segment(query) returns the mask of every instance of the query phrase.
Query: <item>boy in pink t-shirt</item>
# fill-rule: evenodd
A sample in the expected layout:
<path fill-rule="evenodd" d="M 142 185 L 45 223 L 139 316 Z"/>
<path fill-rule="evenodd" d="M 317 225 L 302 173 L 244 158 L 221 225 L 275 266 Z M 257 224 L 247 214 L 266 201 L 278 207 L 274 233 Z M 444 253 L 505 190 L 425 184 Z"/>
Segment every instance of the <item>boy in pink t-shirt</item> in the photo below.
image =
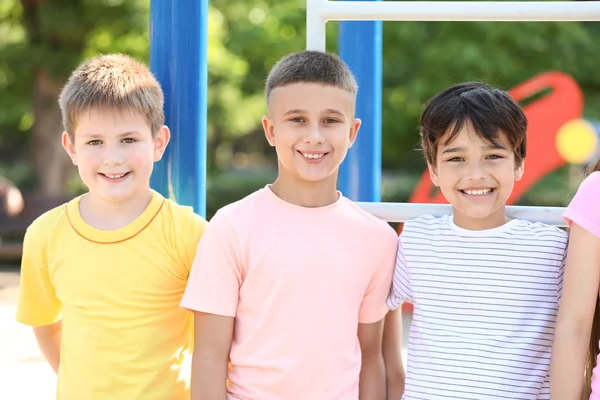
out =
<path fill-rule="evenodd" d="M 599 351 L 600 329 L 600 314 L 598 307 L 600 276 L 600 158 L 589 176 L 582 182 L 576 194 L 567 208 L 563 216 L 570 227 L 570 234 L 562 295 L 557 321 L 551 367 L 551 399 L 580 399 L 584 381 L 581 377 L 585 368 L 587 381 L 585 390 L 591 400 L 600 400 L 600 356 Z"/>
<path fill-rule="evenodd" d="M 382 353 L 383 320 L 387 312 L 385 301 L 390 288 L 397 248 L 397 235 L 388 224 L 363 211 L 336 190 L 338 169 L 355 139 L 361 122 L 355 116 L 356 82 L 346 65 L 336 56 L 316 51 L 305 51 L 284 57 L 271 71 L 266 83 L 268 115 L 262 118 L 267 142 L 277 150 L 279 175 L 274 182 L 239 201 L 223 208 L 214 216 L 201 241 L 181 306 L 195 312 L 195 344 L 192 372 L 192 399 L 281 400 L 307 399 L 328 400 L 386 399 L 384 363 Z"/>

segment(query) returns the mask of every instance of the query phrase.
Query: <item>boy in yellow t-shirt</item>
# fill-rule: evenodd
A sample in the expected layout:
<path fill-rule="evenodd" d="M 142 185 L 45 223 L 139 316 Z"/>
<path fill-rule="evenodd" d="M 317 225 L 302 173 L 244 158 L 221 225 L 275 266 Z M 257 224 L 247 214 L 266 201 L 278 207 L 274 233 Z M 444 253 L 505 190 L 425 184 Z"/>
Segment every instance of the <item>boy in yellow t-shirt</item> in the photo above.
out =
<path fill-rule="evenodd" d="M 40 216 L 28 229 L 25 237 L 17 320 L 32 327 L 40 348 L 51 366 L 58 374 L 57 399 L 166 400 L 189 399 L 189 364 L 191 355 L 193 318 L 191 313 L 179 307 L 198 242 L 206 226 L 206 221 L 194 213 L 191 208 L 180 206 L 150 189 L 149 180 L 155 162 L 161 159 L 170 138 L 169 129 L 164 125 L 163 94 L 160 86 L 146 66 L 124 55 L 105 55 L 86 61 L 71 75 L 59 98 L 65 129 L 61 140 L 89 191 L 85 194 Z"/>

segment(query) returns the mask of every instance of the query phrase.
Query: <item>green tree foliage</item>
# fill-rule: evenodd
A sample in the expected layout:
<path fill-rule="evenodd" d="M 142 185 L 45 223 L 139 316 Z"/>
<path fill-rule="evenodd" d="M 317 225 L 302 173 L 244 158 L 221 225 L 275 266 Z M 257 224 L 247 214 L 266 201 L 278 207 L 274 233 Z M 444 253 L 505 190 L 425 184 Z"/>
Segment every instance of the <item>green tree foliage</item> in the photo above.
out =
<path fill-rule="evenodd" d="M 36 186 L 42 194 L 58 195 L 64 192 L 67 180 L 72 174 L 73 168 L 61 148 L 59 139 L 61 131 L 60 114 L 56 100 L 62 86 L 71 71 L 87 56 L 108 51 L 121 51 L 144 59 L 148 51 L 148 2 L 139 0 L 3 0 L 0 4 L 0 32 L 6 32 L 0 36 L 0 90 L 10 95 L 0 96 L 0 149 L 3 155 L 4 174 L 15 180 L 22 179 L 25 186 L 29 183 Z M 20 174 L 20 171 L 33 171 L 35 174 Z"/>
<path fill-rule="evenodd" d="M 417 145 L 418 118 L 422 105 L 429 97 L 451 84 L 466 80 L 481 80 L 508 89 L 535 75 L 548 70 L 558 70 L 573 75 L 585 92 L 586 116 L 600 119 L 600 79 L 596 71 L 600 62 L 598 24 L 571 22 L 562 23 L 448 22 L 385 22 L 384 27 L 383 158 L 384 168 L 419 173 L 424 166 L 419 153 L 414 150 Z M 149 0 L 0 0 L 0 91 L 5 95 L 0 97 L 0 173 L 15 179 L 23 186 L 38 186 L 47 178 L 29 173 L 32 169 L 39 175 L 46 169 L 37 154 L 58 141 L 57 127 L 45 134 L 36 129 L 36 121 L 45 121 L 41 106 L 54 107 L 56 92 L 70 71 L 85 57 L 108 52 L 126 52 L 147 62 L 149 50 Z M 273 154 L 263 138 L 260 118 L 265 112 L 263 85 L 268 71 L 281 56 L 304 49 L 306 31 L 305 0 L 263 0 L 247 1 L 211 0 L 209 19 L 209 168 L 213 172 L 258 163 L 273 163 Z M 328 50 L 335 52 L 337 23 L 331 22 L 327 29 Z M 46 82 L 51 90 L 42 91 Z"/>
<path fill-rule="evenodd" d="M 385 145 L 383 149 L 384 164 L 389 167 L 410 168 L 420 157 L 418 153 L 410 150 L 417 146 L 418 116 L 423 103 L 432 95 L 450 85 L 464 80 L 481 80 L 505 89 L 509 89 L 538 74 L 550 70 L 561 71 L 573 76 L 584 91 L 587 117 L 599 117 L 599 90 L 600 76 L 596 71 L 600 61 L 600 55 L 596 50 L 600 44 L 600 38 L 590 31 L 591 26 L 579 22 L 549 23 L 530 22 L 522 23 L 502 22 L 426 23 L 384 23 L 384 41 L 383 132 Z"/>

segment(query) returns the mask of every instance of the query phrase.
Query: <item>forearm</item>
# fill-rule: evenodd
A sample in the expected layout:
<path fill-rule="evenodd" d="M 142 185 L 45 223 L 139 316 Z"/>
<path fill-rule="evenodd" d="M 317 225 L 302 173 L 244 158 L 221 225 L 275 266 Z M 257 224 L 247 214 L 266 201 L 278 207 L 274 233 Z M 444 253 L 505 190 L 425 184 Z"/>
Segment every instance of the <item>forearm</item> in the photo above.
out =
<path fill-rule="evenodd" d="M 387 396 L 387 400 L 400 400 L 404 392 L 405 386 L 405 372 L 403 367 L 396 371 L 386 368 Z"/>
<path fill-rule="evenodd" d="M 400 400 L 404 392 L 405 384 L 405 372 L 403 364 L 402 351 L 402 335 L 403 331 L 402 324 L 402 310 L 399 308 L 387 314 L 385 320 L 383 340 L 383 353 L 385 368 L 387 387 L 387 400 Z"/>
<path fill-rule="evenodd" d="M 360 375 L 359 390 L 359 400 L 386 400 L 386 376 L 383 356 L 381 352 L 376 352 L 378 353 L 363 357 Z"/>
<path fill-rule="evenodd" d="M 192 366 L 191 391 L 191 400 L 226 400 L 227 363 L 227 361 L 223 362 L 222 357 L 216 357 L 210 354 L 202 353 L 194 351 Z"/>
<path fill-rule="evenodd" d="M 52 325 L 41 327 L 34 327 L 34 333 L 39 347 L 43 355 L 55 373 L 58 373 L 60 362 L 60 354 L 62 334 L 62 324 L 60 321 Z"/>
<path fill-rule="evenodd" d="M 589 335 L 587 335 L 579 329 L 570 329 L 558 326 L 555 335 L 551 367 L 551 400 L 579 400 L 584 386 L 584 372 L 589 340 Z"/>

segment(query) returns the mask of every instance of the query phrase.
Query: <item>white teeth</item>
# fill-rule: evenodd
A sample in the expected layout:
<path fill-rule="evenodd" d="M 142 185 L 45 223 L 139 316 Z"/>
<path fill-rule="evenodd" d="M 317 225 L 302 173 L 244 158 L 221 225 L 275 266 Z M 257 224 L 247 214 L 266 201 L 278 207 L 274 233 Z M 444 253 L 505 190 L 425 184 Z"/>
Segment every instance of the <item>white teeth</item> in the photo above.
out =
<path fill-rule="evenodd" d="M 463 192 L 469 195 L 486 195 L 491 193 L 492 191 L 492 189 L 480 189 L 476 190 L 463 190 Z"/>
<path fill-rule="evenodd" d="M 117 179 L 121 178 L 127 174 L 125 173 L 121 173 L 123 174 L 103 174 L 107 177 L 111 179 Z"/>
<path fill-rule="evenodd" d="M 318 154 L 302 153 L 305 158 L 312 159 L 317 159 L 321 158 L 325 155 L 324 153 Z"/>

